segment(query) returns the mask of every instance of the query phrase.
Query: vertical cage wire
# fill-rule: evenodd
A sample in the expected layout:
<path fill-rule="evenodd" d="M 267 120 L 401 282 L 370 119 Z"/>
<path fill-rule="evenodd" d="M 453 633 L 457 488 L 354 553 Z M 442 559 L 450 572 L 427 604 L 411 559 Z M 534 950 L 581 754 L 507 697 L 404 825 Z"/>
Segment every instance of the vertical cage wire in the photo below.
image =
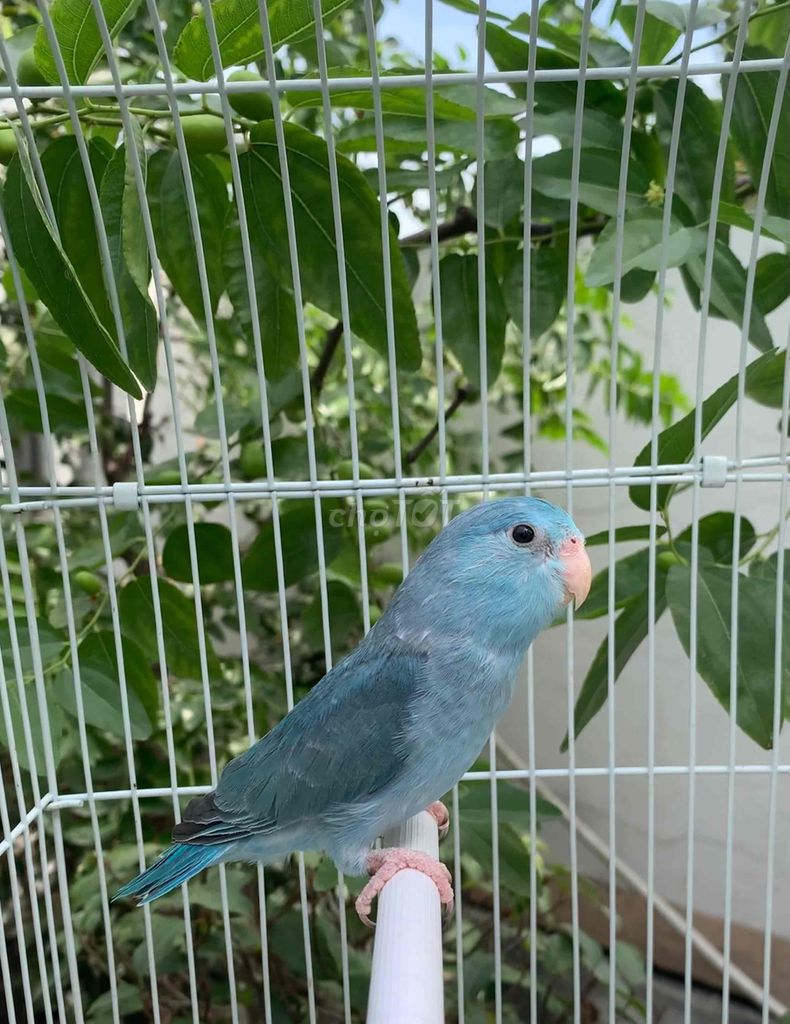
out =
<path fill-rule="evenodd" d="M 98 802 L 130 799 L 140 867 L 144 866 L 145 809 L 138 791 L 123 639 L 107 506 L 87 363 L 79 357 L 94 486 L 84 494 L 57 481 L 56 445 L 28 307 L 22 300 L 19 306 L 40 408 L 48 485 L 39 491 L 18 482 L 6 408 L 0 395 L 5 495 L 21 509 L 12 528 L 24 586 L 21 608 L 14 606 L 4 535 L 0 543 L 0 562 L 15 681 L 22 711 L 23 737 L 15 736 L 4 663 L 0 663 L 0 694 L 11 772 L 0 799 L 9 888 L 13 931 L 0 946 L 0 964 L 9 1019 L 85 1020 L 61 819 L 72 799 L 86 802 L 96 860 L 113 1021 L 120 1021 L 112 920 Z M 735 487 L 732 570 L 730 717 L 727 764 L 712 767 L 727 783 L 726 813 L 722 1024 L 730 1019 L 736 777 L 764 767 L 739 764 L 736 750 L 740 519 L 749 462 L 743 442 L 747 347 L 766 194 L 790 62 L 790 44 L 782 60 L 742 61 L 750 10 L 743 5 L 732 61 L 721 69 L 727 77 L 703 280 L 697 353 L 694 458 L 680 469 L 659 462 L 658 435 L 664 305 L 671 209 L 697 6 L 692 0 L 677 77 L 665 194 L 655 327 L 649 481 L 647 752 L 641 771 L 647 786 L 647 1019 L 654 1014 L 655 788 L 662 766 L 656 764 L 656 604 L 657 488 L 662 481 L 687 480 L 692 489 L 688 764 L 676 767 L 688 782 L 684 1017 L 692 1021 L 693 942 L 697 757 L 696 695 L 701 427 L 715 237 L 730 123 L 738 77 L 764 69 L 780 72 L 757 193 L 739 353 L 736 437 L 730 476 Z M 234 611 L 239 637 L 248 740 L 255 739 L 254 700 L 239 533 L 240 492 L 234 486 L 206 250 L 179 108 L 185 89 L 174 78 L 155 0 L 145 0 L 165 78 L 152 91 L 124 83 L 101 0 L 91 0 L 112 82 L 111 87 L 71 85 L 47 4 L 38 5 L 61 83 L 48 93 L 61 96 L 74 130 L 102 258 L 102 268 L 122 354 L 127 355 L 123 317 L 95 178 L 76 108 L 82 97 L 111 95 L 118 104 L 127 141 L 134 137 L 130 100 L 159 91 L 172 116 L 198 272 L 218 425 L 222 483 L 211 493 L 226 505 L 232 542 Z M 594 3 L 584 0 L 574 117 L 566 303 L 568 359 L 564 473 L 550 483 L 563 491 L 570 512 L 579 486 L 604 486 L 609 509 L 608 746 L 605 766 L 592 771 L 608 785 L 609 1022 L 616 1021 L 617 793 L 614 687 L 616 485 L 631 482 L 610 457 L 600 478 L 586 478 L 574 468 L 574 312 L 583 122 L 587 79 L 618 78 L 625 83 L 626 109 L 617 196 L 609 439 L 614 451 L 623 243 L 631 128 L 638 82 L 650 70 L 638 62 L 647 3 L 638 1 L 630 67 L 602 71 L 588 65 Z M 369 484 L 361 479 L 351 309 L 344 246 L 344 227 L 330 90 L 334 89 L 320 0 L 312 0 L 337 261 L 352 477 L 348 491 L 355 501 L 363 631 L 371 626 L 364 505 L 375 484 L 398 499 L 400 556 L 405 574 L 410 560 L 401 436 L 387 195 L 383 90 L 398 85 L 380 74 L 373 2 L 364 0 L 371 75 L 357 81 L 371 92 L 375 130 L 393 450 L 393 477 Z M 186 787 L 179 783 L 158 575 L 157 518 L 171 497 L 185 512 L 211 784 L 218 779 L 218 754 L 213 727 L 213 696 L 194 512 L 206 495 L 190 477 L 172 331 L 173 309 L 157 252 L 142 164 L 131 147 L 134 183 L 142 214 L 162 339 L 180 482 L 177 492 L 165 495 L 146 484 L 135 401 L 127 398 L 128 428 L 143 525 L 158 657 L 172 809 L 177 821 Z M 69 502 L 84 500 L 95 506 L 107 580 L 129 789 L 97 795 L 88 742 L 67 543 Z M 65 610 L 83 775 L 82 793 L 60 792 L 27 554 L 30 543 L 22 502 L 28 498 L 51 510 Z M 226 78 L 212 4 L 201 0 L 215 75 L 202 94 L 218 98 L 228 144 L 233 197 L 238 211 L 259 399 L 267 501 L 271 506 L 287 706 L 295 704 L 279 502 L 296 491 L 281 484 L 273 458 L 266 371 L 245 202 Z M 334 483 L 319 477 L 295 215 L 277 69 L 266 0 L 258 8 L 282 184 L 296 315 L 308 472 L 298 499 L 313 502 L 321 628 L 327 669 L 334 655 L 322 506 Z M 425 487 L 439 495 L 444 523 L 455 487 L 487 498 L 499 488 L 490 471 L 489 402 L 479 403 L 481 472 L 448 487 L 443 333 L 439 265 L 437 158 L 434 99 L 434 3 L 424 0 L 425 73 L 411 76 L 425 92 L 430 215 L 430 270 L 435 327 L 438 476 Z M 782 617 L 790 366 L 785 366 L 779 452 L 767 462 L 764 478 L 779 483 L 775 645 L 775 699 L 767 835 L 762 1017 L 768 1022 L 779 777 L 789 769 L 781 763 Z M 471 785 L 487 779 L 490 787 L 493 895 L 494 1013 L 497 1024 L 504 1020 L 497 781 L 513 776 L 529 779 L 530 852 L 537 850 L 536 811 L 535 662 L 531 651 L 527 662 L 528 768 L 522 775 L 499 767 L 495 734 L 490 740 L 488 772 L 469 772 Z M 568 611 L 565 648 L 569 767 L 553 773 L 568 782 L 574 1022 L 582 1013 L 577 795 L 585 771 L 577 766 L 574 723 L 575 675 L 573 611 Z M 530 240 L 532 124 L 524 130 L 523 336 L 523 473 L 507 485 L 533 492 L 530 378 Z M 535 33 L 530 39 L 528 66 L 514 77 L 486 71 L 486 0 L 479 5 L 475 73 L 477 154 L 486 152 L 485 90 L 494 82 L 525 82 L 528 111 L 539 80 L 553 80 L 537 69 Z M 481 395 L 487 396 L 486 165 L 480 158 L 476 176 L 478 325 Z M 3 95 L 13 101 L 47 215 L 57 231 L 53 203 L 24 100 L 40 94 L 9 75 Z M 457 786 L 452 804 L 456 893 L 455 948 L 460 1022 L 465 1014 L 460 808 Z M 314 947 L 304 855 L 297 864 L 310 1022 L 319 1020 L 313 971 Z M 220 900 L 231 1019 L 241 1021 L 226 871 L 220 864 Z M 17 619 L 20 609 L 27 632 L 46 762 L 39 777 Z M 538 1021 L 537 868 L 530 856 L 529 962 L 531 1022 Z M 340 875 L 337 889 L 344 1020 L 360 1009 L 352 1004 L 345 882 Z M 264 1019 L 272 1021 L 265 869 L 257 867 Z M 182 884 L 182 907 L 191 1018 L 200 1020 L 189 884 Z M 154 931 L 148 906 L 144 913 L 152 1019 L 161 1020 Z M 32 979 L 20 899 L 27 884 L 39 985 Z M 0 228 L 17 296 L 25 295 L 2 210 Z M 9 950 L 15 943 L 20 964 L 24 1009 L 13 1002 Z M 15 744 L 22 742 L 29 765 L 28 794 Z M 10 70 L 7 45 L 0 38 L 0 60 Z M 531 21 L 538 23 L 538 0 L 532 0 Z M 14 854 L 21 837 L 24 869 Z M 18 824 L 10 808 L 13 789 Z"/>

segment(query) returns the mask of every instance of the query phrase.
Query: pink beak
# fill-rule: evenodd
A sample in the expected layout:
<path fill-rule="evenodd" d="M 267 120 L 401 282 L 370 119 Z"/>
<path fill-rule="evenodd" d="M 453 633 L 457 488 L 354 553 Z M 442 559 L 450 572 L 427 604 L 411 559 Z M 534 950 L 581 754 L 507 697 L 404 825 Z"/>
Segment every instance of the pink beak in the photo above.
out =
<path fill-rule="evenodd" d="M 592 567 L 582 538 L 577 536 L 571 536 L 563 543 L 558 552 L 559 557 L 563 564 L 566 597 L 565 604 L 575 601 L 573 606 L 577 609 L 583 604 L 589 593 L 592 577 Z"/>

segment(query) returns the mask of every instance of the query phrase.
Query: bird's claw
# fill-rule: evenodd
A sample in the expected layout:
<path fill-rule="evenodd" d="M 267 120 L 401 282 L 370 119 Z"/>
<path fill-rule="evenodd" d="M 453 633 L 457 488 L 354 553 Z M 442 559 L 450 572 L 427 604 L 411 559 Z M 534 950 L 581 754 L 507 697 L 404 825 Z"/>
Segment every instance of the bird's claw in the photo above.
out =
<path fill-rule="evenodd" d="M 444 864 L 427 854 L 418 851 L 402 848 L 388 848 L 371 851 L 366 864 L 371 877 L 355 901 L 355 909 L 362 923 L 371 928 L 375 926 L 369 915 L 372 907 L 372 902 L 394 875 L 403 870 L 410 869 L 418 871 L 428 876 L 436 884 L 445 917 L 449 917 L 453 910 L 454 897 L 450 872 Z"/>
<path fill-rule="evenodd" d="M 442 840 L 448 835 L 450 821 L 448 809 L 442 801 L 435 801 L 426 808 L 427 813 L 433 817 L 437 824 L 439 832 L 439 839 Z"/>

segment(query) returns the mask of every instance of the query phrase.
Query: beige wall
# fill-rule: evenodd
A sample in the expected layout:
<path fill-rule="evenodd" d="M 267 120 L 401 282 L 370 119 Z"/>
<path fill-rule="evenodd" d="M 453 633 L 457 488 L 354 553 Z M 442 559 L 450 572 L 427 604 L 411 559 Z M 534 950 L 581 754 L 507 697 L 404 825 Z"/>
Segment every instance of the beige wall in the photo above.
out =
<path fill-rule="evenodd" d="M 733 911 L 734 920 L 760 928 L 764 919 L 768 781 L 766 776 L 739 776 L 735 783 Z M 688 762 L 689 710 L 689 666 L 667 613 L 656 630 L 655 684 L 655 763 L 681 765 Z M 724 914 L 727 777 L 700 776 L 696 788 L 694 907 L 716 916 Z M 685 901 L 688 783 L 682 776 L 655 779 L 655 882 L 657 892 L 677 904 Z M 536 645 L 535 670 L 537 760 L 540 767 L 566 766 L 568 758 L 558 751 L 567 720 L 564 638 L 557 631 L 543 636 Z M 616 701 L 616 760 L 619 765 L 647 764 L 648 644 L 644 644 L 619 678 Z M 689 395 L 694 393 L 700 317 L 688 302 L 677 272 L 668 276 L 672 302 L 664 317 L 663 369 L 678 376 Z M 618 779 L 616 807 L 617 854 L 638 871 L 646 875 L 648 850 L 646 778 Z M 790 778 L 783 776 L 778 787 L 774 928 L 777 934 L 790 935 L 790 873 L 787 868 L 790 839 Z M 700 764 L 727 764 L 730 720 L 699 678 L 697 682 L 697 759 Z M 709 322 L 705 382 L 705 395 L 738 370 L 740 330 L 718 319 Z M 777 412 L 749 404 L 744 423 L 744 455 L 766 455 L 778 451 Z M 577 781 L 578 815 L 607 838 L 609 810 L 606 778 Z M 742 510 L 759 530 L 769 528 L 778 521 L 778 484 L 750 484 L 743 487 Z M 573 514 L 588 535 L 608 527 L 608 489 L 580 487 L 575 493 Z M 651 366 L 656 304 L 654 295 L 636 306 L 626 307 L 634 327 L 624 329 L 622 339 L 641 350 Z M 588 766 L 607 764 L 608 720 L 604 710 L 582 735 L 577 745 L 577 764 Z M 576 691 L 606 630 L 605 619 L 579 623 L 575 629 Z M 512 712 L 502 726 L 503 736 L 526 756 L 527 716 L 526 688 L 521 686 Z M 625 426 L 617 432 L 615 457 L 617 465 L 629 465 L 647 438 L 645 427 Z M 733 410 L 704 443 L 704 452 L 733 456 L 735 441 L 735 414 Z M 771 756 L 739 732 L 736 738 L 736 759 L 739 763 L 768 764 Z M 616 525 L 646 522 L 648 517 L 630 504 L 626 488 L 617 488 Z M 702 512 L 733 508 L 734 484 L 723 489 L 702 491 Z M 536 469 L 560 468 L 563 463 L 563 447 L 547 443 L 537 445 Z M 786 344 L 790 319 L 787 304 L 768 319 L 777 346 Z M 576 445 L 576 466 L 601 466 L 601 455 L 587 446 Z M 672 505 L 673 516 L 683 527 L 689 521 L 690 495 L 682 495 Z M 567 850 L 567 828 L 553 827 L 547 835 L 556 851 Z M 580 866 L 603 880 L 606 870 L 582 849 Z M 779 755 L 784 763 L 790 761 L 790 736 L 786 728 Z M 590 551 L 596 568 L 606 563 L 607 551 L 604 546 Z M 606 414 L 601 406 L 592 411 L 600 430 L 606 432 Z M 567 798 L 567 781 L 551 780 L 554 791 Z M 744 243 L 738 253 L 745 262 L 749 255 Z M 747 358 L 758 355 L 751 346 Z"/>

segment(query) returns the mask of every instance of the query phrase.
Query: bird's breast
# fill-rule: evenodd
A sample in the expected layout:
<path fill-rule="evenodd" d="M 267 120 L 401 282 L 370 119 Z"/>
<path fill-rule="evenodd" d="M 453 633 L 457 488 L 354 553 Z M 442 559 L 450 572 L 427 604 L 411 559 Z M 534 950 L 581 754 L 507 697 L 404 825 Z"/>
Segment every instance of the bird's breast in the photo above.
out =
<path fill-rule="evenodd" d="M 520 660 L 494 651 L 476 649 L 466 653 L 456 649 L 455 657 L 439 665 L 433 675 L 434 685 L 423 692 L 415 703 L 409 729 L 411 742 L 419 753 L 417 760 L 426 764 L 426 772 L 441 780 L 442 792 L 451 787 L 469 767 L 481 752 L 492 730 L 510 704 Z"/>

